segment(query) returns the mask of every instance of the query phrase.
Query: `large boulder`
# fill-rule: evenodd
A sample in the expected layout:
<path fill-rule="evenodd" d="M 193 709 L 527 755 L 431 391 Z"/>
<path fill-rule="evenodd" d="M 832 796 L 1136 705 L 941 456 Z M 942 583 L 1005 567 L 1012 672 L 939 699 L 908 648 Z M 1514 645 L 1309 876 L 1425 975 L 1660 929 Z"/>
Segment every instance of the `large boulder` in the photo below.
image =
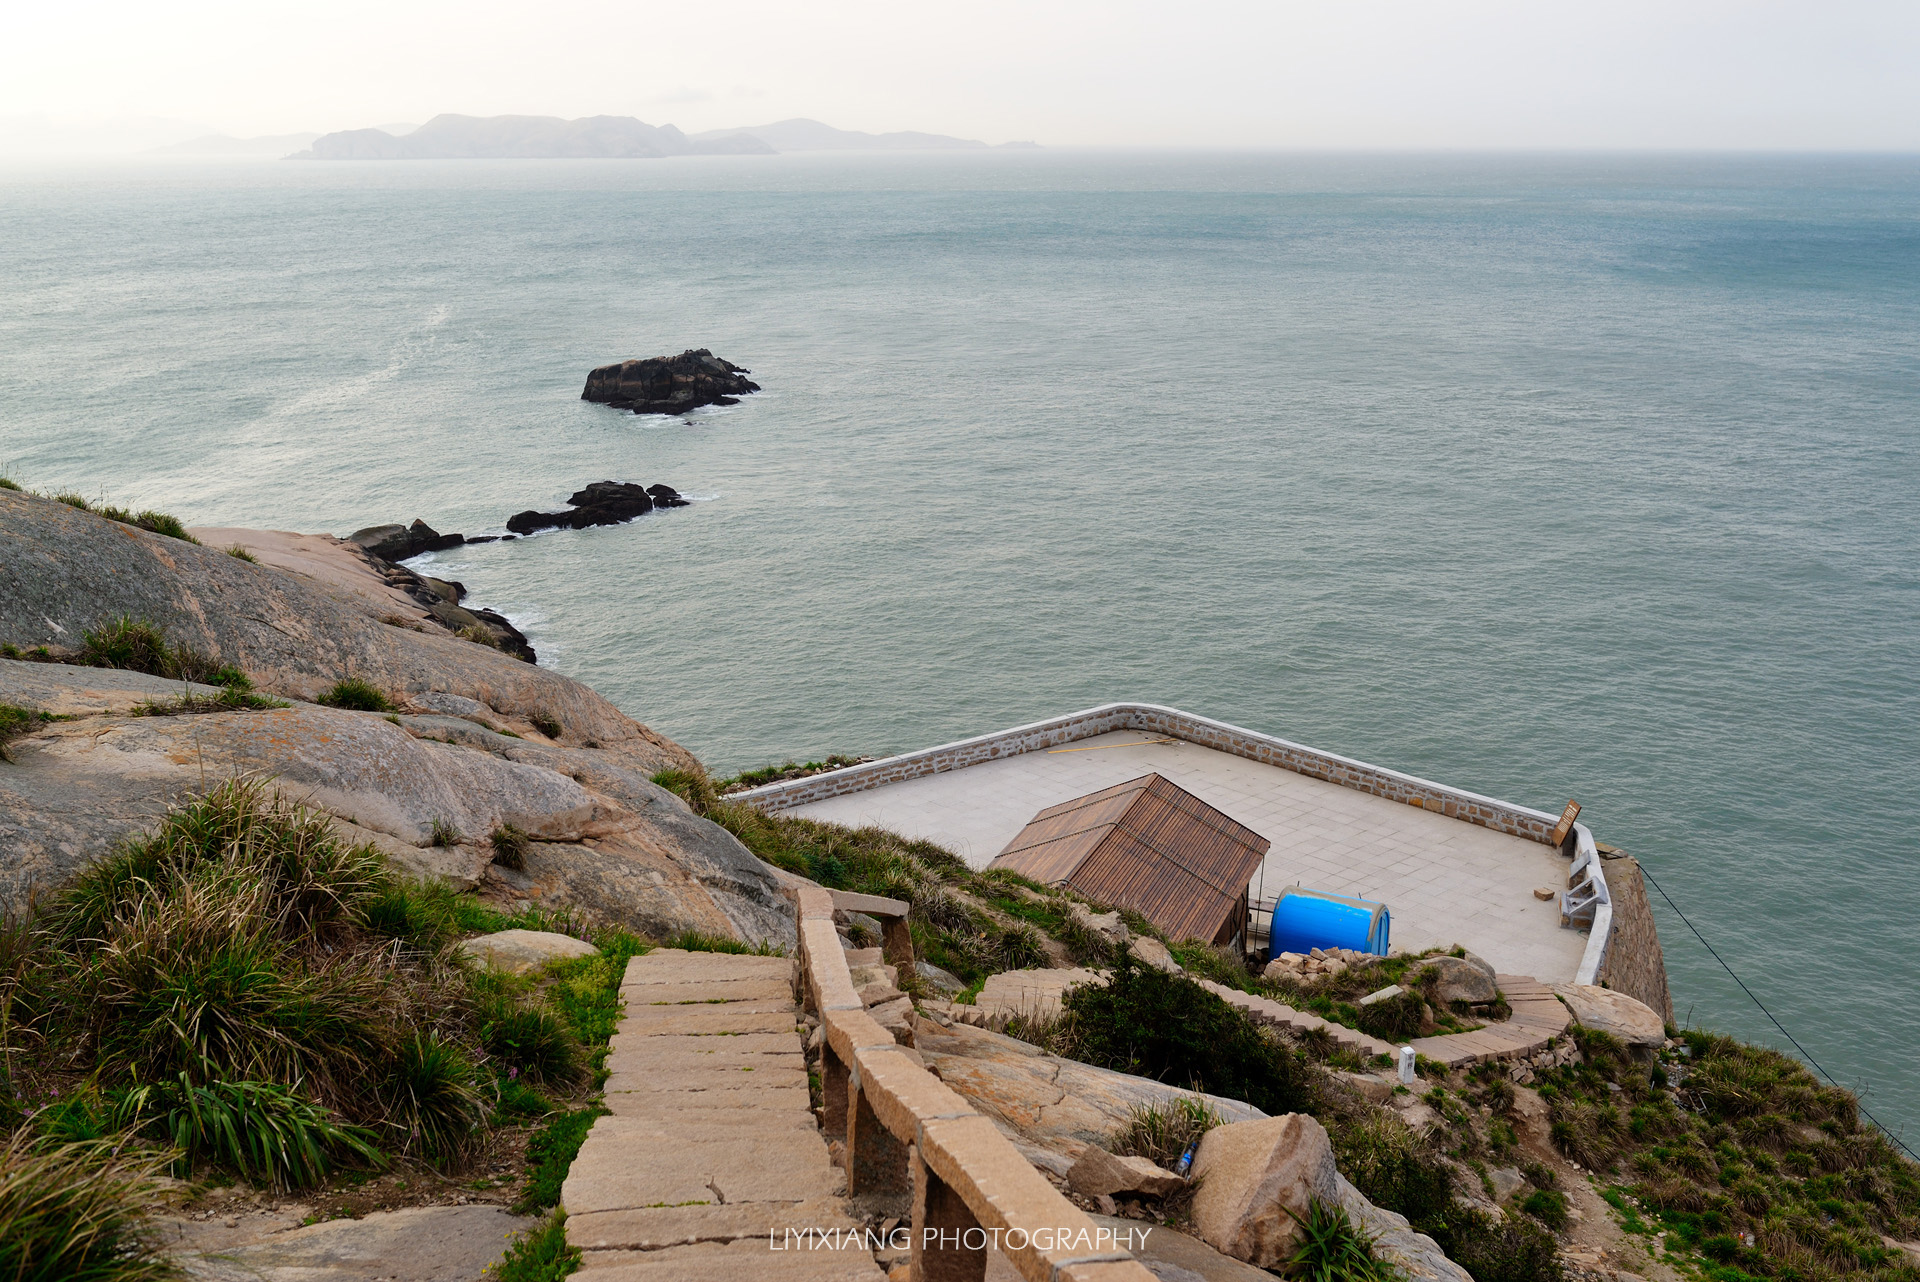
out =
<path fill-rule="evenodd" d="M 761 389 L 746 377 L 750 371 L 715 356 L 706 349 L 689 349 L 677 356 L 632 359 L 591 370 L 581 398 L 638 413 L 679 414 L 701 406 L 738 404 L 738 397 Z"/>
<path fill-rule="evenodd" d="M 1473 1004 L 1493 1002 L 1498 994 L 1492 967 L 1474 958 L 1460 958 L 1449 956 L 1437 956 L 1420 962 L 1421 968 L 1437 971 L 1436 996 L 1442 1005 L 1458 1002 Z"/>
<path fill-rule="evenodd" d="M 1576 1021 L 1588 1029 L 1612 1035 L 1628 1045 L 1657 1048 L 1665 1044 L 1666 1034 L 1663 1018 L 1645 1004 L 1625 994 L 1598 986 L 1561 984 L 1552 989 L 1567 1006 Z"/>
<path fill-rule="evenodd" d="M 1305 1217 L 1314 1201 L 1337 1206 L 1341 1198 L 1338 1177 L 1328 1135 L 1319 1122 L 1302 1113 L 1227 1124 L 1207 1131 L 1196 1154 L 1191 1174 L 1198 1187 L 1190 1210 L 1196 1234 L 1220 1252 L 1265 1269 L 1284 1264 L 1293 1254 L 1298 1227 L 1294 1216 Z"/>
<path fill-rule="evenodd" d="M 518 929 L 512 929 L 479 936 L 462 942 L 461 951 L 479 965 L 513 974 L 522 974 L 539 969 L 551 962 L 598 955 L 599 951 L 593 944 L 570 936 L 553 932 Z"/>
<path fill-rule="evenodd" d="M 363 528 L 348 536 L 347 540 L 383 561 L 396 562 L 427 552 L 444 550 L 462 545 L 466 540 L 459 533 L 442 535 L 420 519 L 415 519 L 411 525 L 387 524 Z"/>
<path fill-rule="evenodd" d="M 1129 1123 L 1136 1109 L 1180 1097 L 1205 1100 L 1230 1122 L 1266 1116 L 1259 1110 L 1241 1101 L 1187 1091 L 1167 1084 L 1048 1055 L 1031 1044 L 990 1031 L 956 1023 L 946 1027 L 930 1018 L 916 1021 L 915 1045 L 929 1069 L 1004 1130 L 1034 1146 L 1073 1161 L 1081 1157 L 1089 1145 L 1105 1146 L 1114 1132 Z"/>

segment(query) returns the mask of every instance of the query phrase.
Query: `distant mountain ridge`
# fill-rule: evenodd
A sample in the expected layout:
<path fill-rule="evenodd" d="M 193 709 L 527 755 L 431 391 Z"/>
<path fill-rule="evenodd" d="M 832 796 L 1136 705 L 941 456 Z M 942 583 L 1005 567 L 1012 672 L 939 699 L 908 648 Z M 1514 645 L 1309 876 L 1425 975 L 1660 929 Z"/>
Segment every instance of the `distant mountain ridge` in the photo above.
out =
<path fill-rule="evenodd" d="M 573 120 L 539 116 L 474 117 L 448 113 L 439 115 L 401 138 L 379 129 L 339 131 L 316 138 L 309 149 L 291 158 L 302 159 L 629 158 L 649 158 L 697 154 L 774 154 L 774 149 L 758 139 L 738 134 L 694 141 L 672 125 L 651 126 L 632 117 L 596 116 Z"/>
<path fill-rule="evenodd" d="M 271 135 L 242 138 L 219 134 L 211 134 L 171 145 L 153 149 L 152 154 L 163 155 L 222 157 L 255 156 L 281 156 L 293 149 L 309 145 L 320 136 L 310 131 L 283 135 Z"/>
<path fill-rule="evenodd" d="M 903 131 L 878 134 L 838 129 L 808 118 L 792 118 L 770 124 L 731 130 L 716 130 L 690 135 L 698 141 L 727 135 L 743 134 L 759 139 L 780 152 L 839 150 L 928 150 L 987 149 L 995 145 L 979 141 L 914 131 Z M 997 146 L 1004 148 L 1030 148 L 1038 145 L 1031 142 L 1008 142 Z"/>
<path fill-rule="evenodd" d="M 448 113 L 437 116 L 402 137 L 377 128 L 340 131 L 313 138 L 309 148 L 288 158 L 328 160 L 529 158 L 651 158 L 699 154 L 766 155 L 795 151 L 988 149 L 988 143 L 919 132 L 874 134 L 836 129 L 815 120 L 795 118 L 749 129 L 710 130 L 689 136 L 671 124 L 654 126 L 628 116 L 596 116 L 572 120 L 542 116 L 475 117 Z M 1006 147 L 1032 147 L 1033 143 L 1007 143 Z"/>

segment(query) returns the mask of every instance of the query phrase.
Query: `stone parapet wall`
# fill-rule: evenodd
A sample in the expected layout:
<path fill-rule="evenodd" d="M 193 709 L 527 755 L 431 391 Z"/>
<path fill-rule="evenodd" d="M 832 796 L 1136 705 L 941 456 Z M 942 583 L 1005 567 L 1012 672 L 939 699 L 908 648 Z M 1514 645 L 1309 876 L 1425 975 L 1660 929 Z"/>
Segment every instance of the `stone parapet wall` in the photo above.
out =
<path fill-rule="evenodd" d="M 1598 978 L 1604 986 L 1638 999 L 1671 1023 L 1675 1016 L 1662 951 L 1639 863 L 1625 854 L 1609 856 L 1603 853 L 1603 865 L 1611 899 L 1612 912 L 1609 936 Z"/>
<path fill-rule="evenodd" d="M 796 984 L 803 1006 L 819 1015 L 825 1034 L 820 1048 L 824 1131 L 843 1142 L 849 1196 L 910 1194 L 913 1208 L 911 1276 L 953 1282 L 984 1282 L 989 1240 L 1026 1282 L 1156 1282 L 1151 1273 L 1048 1182 L 984 1115 L 928 1071 L 870 1016 L 853 987 L 845 952 L 833 925 L 833 895 L 815 886 L 796 888 L 799 952 Z"/>
<path fill-rule="evenodd" d="M 1065 744 L 1111 732 L 1130 730 L 1172 737 L 1533 841 L 1546 842 L 1559 817 L 1163 706 L 1138 704 L 1110 704 L 1060 717 L 840 770 L 745 791 L 734 796 L 764 809 L 779 810 Z"/>

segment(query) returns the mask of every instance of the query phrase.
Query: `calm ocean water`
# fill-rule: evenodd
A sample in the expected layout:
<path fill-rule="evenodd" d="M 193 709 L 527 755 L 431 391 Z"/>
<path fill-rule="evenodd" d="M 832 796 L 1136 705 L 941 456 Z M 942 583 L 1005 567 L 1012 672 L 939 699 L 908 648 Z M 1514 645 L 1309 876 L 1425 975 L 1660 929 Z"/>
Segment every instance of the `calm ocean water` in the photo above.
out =
<path fill-rule="evenodd" d="M 666 482 L 710 501 L 624 526 L 470 549 L 435 565 L 523 623 L 543 656 L 726 770 L 793 755 L 909 749 L 1121 697 L 1171 704 L 1550 810 L 1578 796 L 1596 833 L 1635 852 L 1800 1040 L 1895 1129 L 1919 1120 L 1920 851 L 1920 161 L 1913 158 L 1431 158 L 1037 153 L 1023 155 L 0 169 L 0 464 L 21 480 L 170 510 L 191 522 L 334 531 L 411 517 L 474 534 L 600 477 Z M 766 393 L 686 422 L 626 416 L 576 399 L 591 365 L 702 345 L 751 368 Z M 1779 1044 L 1757 1011 L 1661 905 L 1678 1010 L 1694 1022 Z"/>

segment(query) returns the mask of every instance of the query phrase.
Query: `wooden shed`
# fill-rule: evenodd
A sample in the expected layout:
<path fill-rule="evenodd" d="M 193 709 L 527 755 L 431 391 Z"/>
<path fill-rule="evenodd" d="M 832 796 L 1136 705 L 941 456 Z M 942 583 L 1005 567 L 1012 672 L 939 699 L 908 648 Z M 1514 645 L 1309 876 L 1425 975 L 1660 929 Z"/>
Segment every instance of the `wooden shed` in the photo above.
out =
<path fill-rule="evenodd" d="M 1247 938 L 1249 882 L 1269 849 L 1271 842 L 1157 774 L 1151 774 L 1040 811 L 989 866 L 1008 869 L 1050 886 L 1065 886 L 1096 902 L 1137 911 L 1174 940 L 1194 938 L 1227 946 Z"/>

